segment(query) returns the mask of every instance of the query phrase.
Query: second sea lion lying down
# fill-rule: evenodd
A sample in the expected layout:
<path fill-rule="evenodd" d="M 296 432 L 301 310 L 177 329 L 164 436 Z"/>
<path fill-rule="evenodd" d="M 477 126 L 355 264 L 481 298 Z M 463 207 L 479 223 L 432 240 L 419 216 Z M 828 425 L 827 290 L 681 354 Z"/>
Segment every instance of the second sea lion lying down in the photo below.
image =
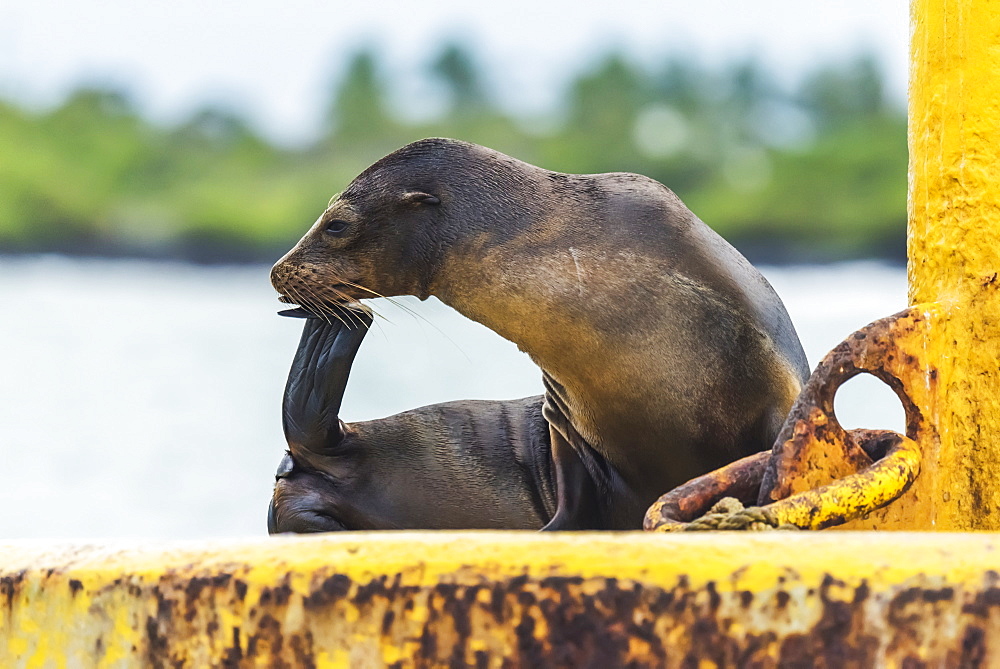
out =
<path fill-rule="evenodd" d="M 805 356 L 782 303 L 763 277 L 737 251 L 694 216 L 671 191 L 653 180 L 634 174 L 569 175 L 547 171 L 483 147 L 453 140 L 431 139 L 408 145 L 375 163 L 352 182 L 272 271 L 272 283 L 286 301 L 328 318 L 344 304 L 375 295 L 433 295 L 515 343 L 541 367 L 546 395 L 509 402 L 458 402 L 431 406 L 379 420 L 343 426 L 337 417 L 340 395 L 329 390 L 286 394 L 285 419 L 329 435 L 323 439 L 289 436 L 289 452 L 279 470 L 269 523 L 272 531 L 396 528 L 452 528 L 639 529 L 647 506 L 671 487 L 746 455 L 770 448 L 808 372 Z M 290 377 L 316 389 L 346 374 L 368 323 L 355 329 L 310 318 Z M 318 364 L 323 350 L 340 351 L 339 363 Z"/>

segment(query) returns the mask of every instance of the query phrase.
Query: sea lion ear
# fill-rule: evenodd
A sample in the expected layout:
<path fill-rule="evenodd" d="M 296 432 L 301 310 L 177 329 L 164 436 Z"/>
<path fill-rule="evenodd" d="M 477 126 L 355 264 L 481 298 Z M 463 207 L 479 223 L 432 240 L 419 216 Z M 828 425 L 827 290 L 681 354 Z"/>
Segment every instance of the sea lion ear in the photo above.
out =
<path fill-rule="evenodd" d="M 437 196 L 424 192 L 409 192 L 404 194 L 403 201 L 407 203 L 430 205 L 436 205 L 440 204 L 440 200 Z"/>

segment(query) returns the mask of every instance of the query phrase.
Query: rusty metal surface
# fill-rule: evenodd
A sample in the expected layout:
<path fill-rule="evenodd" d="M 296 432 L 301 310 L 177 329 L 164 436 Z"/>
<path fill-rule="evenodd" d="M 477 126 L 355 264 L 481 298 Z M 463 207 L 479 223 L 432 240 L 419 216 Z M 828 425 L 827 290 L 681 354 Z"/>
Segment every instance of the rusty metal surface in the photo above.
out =
<path fill-rule="evenodd" d="M 757 500 L 762 479 L 771 457 L 771 452 L 762 452 L 745 458 L 683 484 L 663 495 L 649 507 L 644 518 L 643 529 L 650 531 L 669 531 L 686 529 L 691 522 L 711 512 L 714 506 L 725 498 L 730 498 L 741 504 L 751 504 Z"/>
<path fill-rule="evenodd" d="M 776 501 L 807 490 L 812 490 L 871 467 L 874 455 L 882 458 L 891 445 L 899 441 L 900 436 L 893 432 L 867 430 L 853 433 L 842 428 L 835 414 L 834 401 L 837 390 L 848 380 L 861 373 L 871 374 L 888 385 L 902 402 L 906 418 L 906 437 L 915 442 L 931 445 L 937 437 L 924 416 L 929 399 L 926 392 L 927 380 L 936 376 L 929 362 L 923 358 L 923 340 L 928 334 L 926 308 L 916 307 L 877 321 L 854 333 L 831 351 L 817 367 L 794 406 L 777 441 L 769 469 L 762 484 L 761 501 Z"/>
<path fill-rule="evenodd" d="M 1000 539 L 986 534 L 798 533 L 669 535 L 646 533 L 591 533 L 552 535 L 516 532 L 358 534 L 147 548 L 7 546 L 0 553 L 0 666 L 145 667 L 481 666 L 488 667 L 751 666 L 755 667 L 996 666 L 1000 659 Z"/>
<path fill-rule="evenodd" d="M 647 512 L 644 524 L 646 530 L 667 531 L 702 529 L 764 529 L 789 525 L 802 529 L 822 529 L 866 517 L 904 495 L 919 473 L 921 461 L 937 452 L 937 434 L 921 407 L 930 406 L 936 372 L 926 358 L 925 336 L 934 310 L 920 305 L 875 322 L 858 331 L 832 350 L 816 368 L 792 409 L 771 453 L 755 455 L 692 481 L 662 496 Z M 902 402 L 906 416 L 906 436 L 885 430 L 844 430 L 833 411 L 836 392 L 844 382 L 861 373 L 871 374 L 886 383 Z M 698 519 L 725 496 L 747 503 L 760 500 L 762 507 L 717 509 Z"/>

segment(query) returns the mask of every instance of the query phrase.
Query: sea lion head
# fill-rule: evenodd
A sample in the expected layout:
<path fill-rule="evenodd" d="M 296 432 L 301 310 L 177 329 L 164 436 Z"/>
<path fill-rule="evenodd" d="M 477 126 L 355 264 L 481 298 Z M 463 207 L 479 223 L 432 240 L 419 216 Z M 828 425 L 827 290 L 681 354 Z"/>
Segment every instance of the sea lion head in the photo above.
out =
<path fill-rule="evenodd" d="M 474 188 L 476 177 L 461 169 L 463 164 L 477 164 L 476 154 L 482 147 L 455 140 L 429 139 L 410 144 L 386 156 L 361 173 L 342 193 L 335 197 L 298 244 L 274 265 L 271 274 L 272 284 L 285 301 L 320 310 L 326 305 L 379 296 L 414 295 L 424 299 L 430 295 L 430 287 L 438 257 L 449 236 L 449 226 L 461 212 L 462 190 Z"/>
<path fill-rule="evenodd" d="M 337 489 L 321 472 L 298 464 L 289 452 L 285 454 L 278 467 L 275 479 L 276 483 L 268 509 L 267 526 L 269 534 L 292 532 L 299 533 L 338 531 L 359 528 L 347 528 L 342 521 L 346 511 L 351 511 L 335 493 Z"/>

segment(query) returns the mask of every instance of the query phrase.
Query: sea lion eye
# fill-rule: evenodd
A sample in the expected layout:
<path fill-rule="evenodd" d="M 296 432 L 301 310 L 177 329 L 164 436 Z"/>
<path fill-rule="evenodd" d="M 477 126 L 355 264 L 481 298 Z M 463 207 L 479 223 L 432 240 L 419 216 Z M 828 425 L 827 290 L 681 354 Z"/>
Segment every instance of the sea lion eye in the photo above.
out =
<path fill-rule="evenodd" d="M 347 229 L 349 224 L 347 221 L 340 219 L 333 219 L 326 224 L 324 230 L 332 235 L 339 236 Z"/>
<path fill-rule="evenodd" d="M 440 204 L 440 200 L 438 197 L 428 193 L 422 192 L 412 192 L 405 194 L 404 199 L 406 202 L 411 203 L 427 205 L 436 205 Z"/>

